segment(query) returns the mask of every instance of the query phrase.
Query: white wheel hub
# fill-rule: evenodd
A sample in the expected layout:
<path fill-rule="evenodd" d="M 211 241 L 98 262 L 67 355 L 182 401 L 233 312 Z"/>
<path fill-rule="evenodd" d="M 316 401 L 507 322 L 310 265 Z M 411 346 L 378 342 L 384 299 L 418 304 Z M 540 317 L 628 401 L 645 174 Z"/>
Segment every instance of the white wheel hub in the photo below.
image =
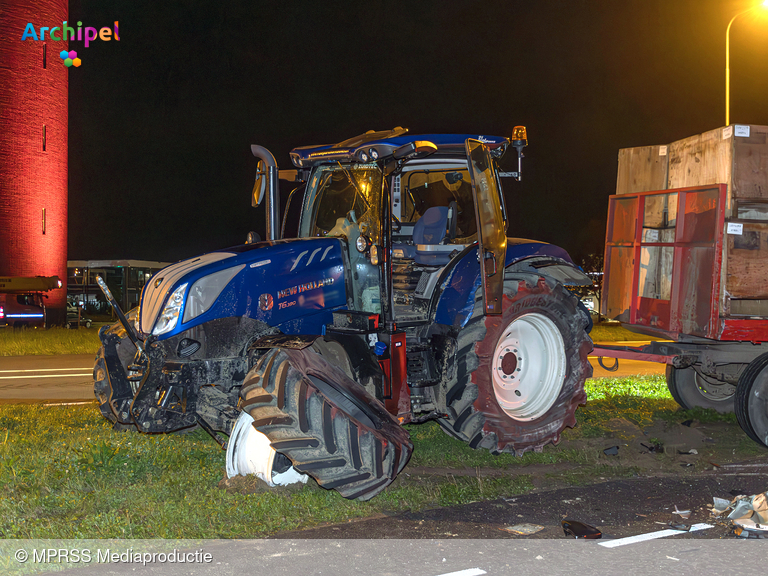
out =
<path fill-rule="evenodd" d="M 502 409 L 514 420 L 529 421 L 543 416 L 552 406 L 559 396 L 566 375 L 566 356 L 563 338 L 555 323 L 547 317 L 538 313 L 528 313 L 517 318 L 506 326 L 496 346 L 492 362 L 492 378 L 495 397 Z"/>
<path fill-rule="evenodd" d="M 267 437 L 253 427 L 253 418 L 246 412 L 242 412 L 236 421 L 229 439 L 226 456 L 226 470 L 228 478 L 240 475 L 254 474 L 270 486 L 286 485 L 299 482 L 306 483 L 309 476 L 298 472 L 291 466 L 287 471 L 280 473 L 273 473 L 273 461 L 276 453 Z"/>

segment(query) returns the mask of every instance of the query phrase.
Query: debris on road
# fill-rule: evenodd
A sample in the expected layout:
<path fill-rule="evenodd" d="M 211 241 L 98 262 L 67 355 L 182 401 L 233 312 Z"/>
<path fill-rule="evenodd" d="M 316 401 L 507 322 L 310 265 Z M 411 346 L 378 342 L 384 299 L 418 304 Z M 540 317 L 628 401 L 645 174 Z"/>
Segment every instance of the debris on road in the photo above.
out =
<path fill-rule="evenodd" d="M 523 535 L 529 535 L 537 533 L 543 530 L 544 526 L 533 524 L 528 523 L 524 523 L 509 527 L 504 527 L 503 530 L 510 532 L 514 534 Z"/>
<path fill-rule="evenodd" d="M 683 519 L 687 519 L 689 518 L 691 514 L 691 510 L 679 510 L 675 504 L 675 510 L 671 513 L 676 514 L 677 514 Z"/>
<path fill-rule="evenodd" d="M 768 492 L 749 496 L 739 494 L 730 502 L 721 498 L 713 498 L 714 504 L 710 514 L 721 517 L 727 513 L 726 519 L 731 521 L 734 528 L 734 533 L 737 537 L 746 538 L 765 538 L 768 533 Z"/>
<path fill-rule="evenodd" d="M 602 537 L 602 532 L 596 527 L 577 521 L 569 519 L 563 519 L 561 522 L 565 535 L 573 537 L 577 539 L 581 538 L 584 539 L 598 539 Z"/>

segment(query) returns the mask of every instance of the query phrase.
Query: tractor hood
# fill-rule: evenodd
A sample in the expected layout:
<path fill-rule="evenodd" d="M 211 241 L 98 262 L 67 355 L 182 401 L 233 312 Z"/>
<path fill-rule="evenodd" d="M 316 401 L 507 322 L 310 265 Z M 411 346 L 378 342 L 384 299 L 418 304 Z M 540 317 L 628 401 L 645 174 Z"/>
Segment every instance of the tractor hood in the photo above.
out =
<path fill-rule="evenodd" d="M 229 317 L 248 317 L 262 321 L 271 326 L 278 326 L 300 317 L 307 316 L 347 306 L 344 280 L 344 264 L 341 241 L 335 238 L 319 238 L 261 242 L 210 253 L 174 264 L 158 272 L 143 288 L 137 326 L 143 334 L 165 339 L 210 320 Z"/>

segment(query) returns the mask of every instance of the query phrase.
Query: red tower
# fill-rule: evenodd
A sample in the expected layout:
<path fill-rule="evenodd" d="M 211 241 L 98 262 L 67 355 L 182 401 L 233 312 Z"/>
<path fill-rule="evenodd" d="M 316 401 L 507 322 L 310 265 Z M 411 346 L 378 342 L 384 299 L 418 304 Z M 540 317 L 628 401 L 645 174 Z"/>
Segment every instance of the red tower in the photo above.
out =
<path fill-rule="evenodd" d="M 21 39 L 28 24 L 32 23 L 39 35 L 40 27 L 60 27 L 68 17 L 68 0 L 4 0 L 0 14 L 0 95 L 0 275 L 15 276 L 58 276 L 63 284 L 62 288 L 48 293 L 49 319 L 63 322 L 66 298 L 67 220 L 68 188 L 67 182 L 68 142 L 68 70 L 58 53 L 69 48 L 66 41 Z"/>

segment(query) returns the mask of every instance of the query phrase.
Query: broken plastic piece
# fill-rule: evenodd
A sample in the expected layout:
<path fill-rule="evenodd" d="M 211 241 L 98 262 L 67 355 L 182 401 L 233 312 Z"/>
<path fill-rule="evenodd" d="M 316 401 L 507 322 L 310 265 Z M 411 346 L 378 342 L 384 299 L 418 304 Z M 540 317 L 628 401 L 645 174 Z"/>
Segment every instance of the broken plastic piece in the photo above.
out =
<path fill-rule="evenodd" d="M 690 531 L 690 526 L 682 523 L 677 523 L 671 522 L 668 524 L 670 528 L 677 530 L 684 531 Z"/>
<path fill-rule="evenodd" d="M 532 524 L 528 523 L 524 523 L 510 527 L 503 527 L 504 530 L 515 534 L 524 535 L 529 535 L 537 533 L 544 529 L 544 527 L 540 525 Z"/>
<path fill-rule="evenodd" d="M 681 422 L 681 425 L 688 427 L 692 427 L 691 426 L 694 421 L 693 419 L 691 419 Z"/>
<path fill-rule="evenodd" d="M 601 531 L 595 527 L 578 521 L 568 519 L 564 519 L 561 523 L 566 536 L 570 536 L 579 539 L 579 538 L 586 539 L 598 539 L 602 537 Z"/>
<path fill-rule="evenodd" d="M 684 519 L 688 519 L 690 517 L 691 511 L 692 510 L 679 510 L 675 504 L 675 509 L 673 513 L 673 514 L 677 514 L 681 516 L 680 517 Z"/>
<path fill-rule="evenodd" d="M 639 444 L 646 449 L 651 453 L 662 453 L 664 450 L 663 444 L 659 443 L 652 443 L 651 445 L 647 445 L 643 443 Z"/>
<path fill-rule="evenodd" d="M 603 450 L 604 454 L 608 456 L 613 456 L 618 454 L 619 447 L 620 446 L 616 445 Z"/>
<path fill-rule="evenodd" d="M 730 504 L 728 500 L 721 498 L 713 497 L 713 501 L 714 505 L 713 513 L 721 514 L 727 510 Z"/>

